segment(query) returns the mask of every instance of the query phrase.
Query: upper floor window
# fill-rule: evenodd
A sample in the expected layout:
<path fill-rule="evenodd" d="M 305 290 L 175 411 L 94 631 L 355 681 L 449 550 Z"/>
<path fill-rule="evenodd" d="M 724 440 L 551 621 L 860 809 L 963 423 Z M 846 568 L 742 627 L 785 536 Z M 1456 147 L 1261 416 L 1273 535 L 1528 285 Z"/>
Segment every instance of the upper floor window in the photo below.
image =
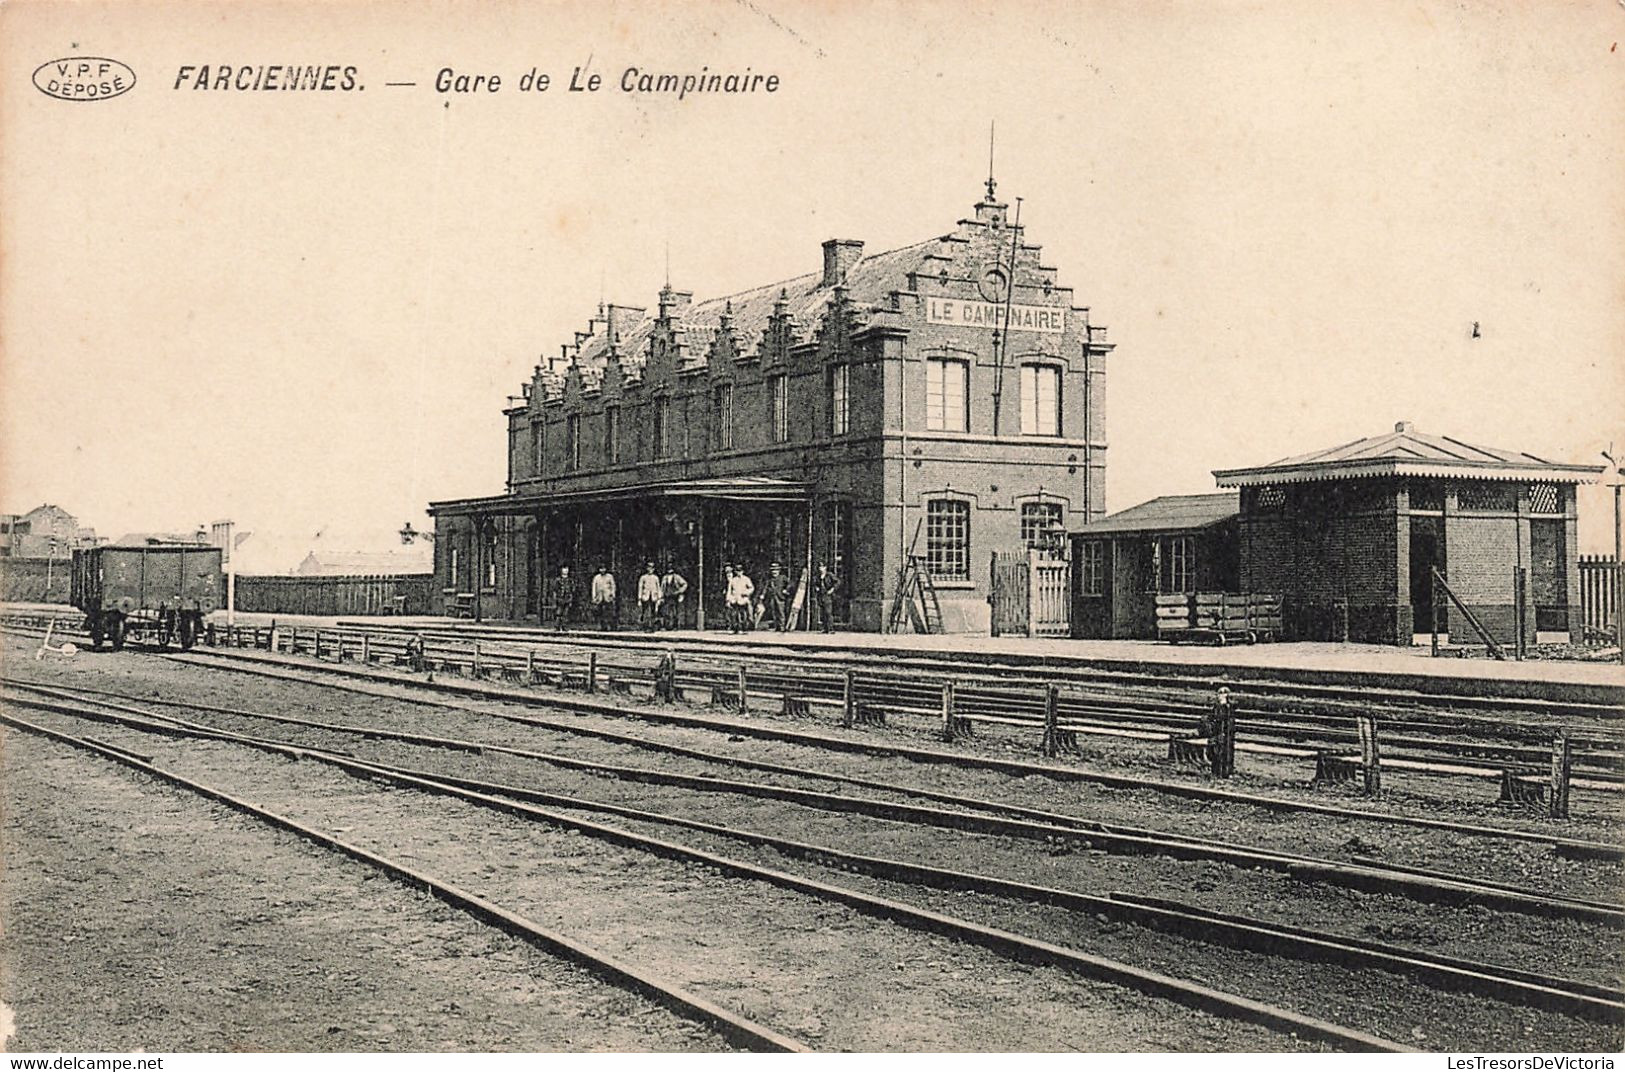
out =
<path fill-rule="evenodd" d="M 546 426 L 544 417 L 539 416 L 533 419 L 531 428 L 532 442 L 533 473 L 539 476 L 545 474 Z"/>
<path fill-rule="evenodd" d="M 849 430 L 849 364 L 836 364 L 827 369 L 827 396 L 829 419 L 829 435 L 834 436 L 846 435 Z"/>
<path fill-rule="evenodd" d="M 1061 435 L 1061 400 L 1060 393 L 1061 371 L 1057 366 L 1028 364 L 1021 367 L 1021 425 L 1023 435 L 1056 436 Z"/>
<path fill-rule="evenodd" d="M 928 358 L 926 363 L 927 379 L 926 402 L 926 426 L 928 430 L 966 432 L 969 424 L 967 384 L 969 366 L 965 360 L 944 358 Z"/>
<path fill-rule="evenodd" d="M 1020 505 L 1020 534 L 1023 545 L 1029 548 L 1053 546 L 1057 533 L 1063 532 L 1063 506 L 1057 502 L 1027 502 Z"/>
<path fill-rule="evenodd" d="M 609 465 L 618 464 L 621 460 L 620 437 L 620 407 L 617 405 L 607 406 L 604 412 L 604 458 Z"/>
<path fill-rule="evenodd" d="M 714 434 L 716 448 L 720 450 L 732 449 L 734 445 L 733 386 L 729 384 L 716 385 L 713 392 Z"/>
<path fill-rule="evenodd" d="M 936 499 L 928 502 L 926 524 L 926 553 L 928 571 L 935 580 L 968 581 L 970 577 L 970 504 L 960 500 Z"/>
<path fill-rule="evenodd" d="M 788 441 L 789 437 L 788 406 L 788 381 L 786 375 L 778 374 L 768 378 L 770 418 L 773 442 L 780 443 Z"/>
<path fill-rule="evenodd" d="M 580 418 L 577 413 L 566 416 L 565 443 L 566 465 L 568 469 L 573 470 L 580 468 L 581 456 Z"/>

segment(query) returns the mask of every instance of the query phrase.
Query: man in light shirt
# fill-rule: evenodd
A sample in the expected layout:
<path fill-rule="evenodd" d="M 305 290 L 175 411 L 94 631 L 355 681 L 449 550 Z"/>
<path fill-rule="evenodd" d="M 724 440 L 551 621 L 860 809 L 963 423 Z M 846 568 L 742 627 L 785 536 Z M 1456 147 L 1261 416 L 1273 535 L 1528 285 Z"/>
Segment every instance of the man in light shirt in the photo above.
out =
<path fill-rule="evenodd" d="M 658 627 L 663 588 L 662 579 L 656 571 L 655 565 L 652 561 L 647 563 L 644 573 L 640 576 L 637 591 L 639 610 L 639 626 L 644 631 L 653 631 Z"/>
<path fill-rule="evenodd" d="M 614 626 L 616 607 L 616 580 L 606 565 L 601 567 L 591 583 L 591 601 L 600 631 L 610 631 Z"/>
<path fill-rule="evenodd" d="M 749 627 L 752 599 L 755 589 L 755 585 L 743 569 L 731 563 L 728 568 L 728 579 L 725 597 L 727 607 L 730 631 L 736 634 L 747 631 Z"/>

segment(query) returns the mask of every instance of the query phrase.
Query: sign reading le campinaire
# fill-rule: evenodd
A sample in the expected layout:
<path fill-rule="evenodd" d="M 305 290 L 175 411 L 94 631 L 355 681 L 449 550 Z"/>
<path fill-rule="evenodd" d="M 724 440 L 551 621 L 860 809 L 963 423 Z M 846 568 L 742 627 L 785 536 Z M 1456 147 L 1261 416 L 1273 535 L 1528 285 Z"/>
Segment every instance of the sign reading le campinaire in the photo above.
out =
<path fill-rule="evenodd" d="M 994 303 L 929 297 L 927 301 L 927 318 L 929 322 L 959 326 L 994 329 L 1003 327 L 1007 312 L 1006 305 Z M 1014 304 L 1007 308 L 1011 330 L 1051 333 L 1064 332 L 1066 309 L 1058 307 L 1042 307 Z"/>

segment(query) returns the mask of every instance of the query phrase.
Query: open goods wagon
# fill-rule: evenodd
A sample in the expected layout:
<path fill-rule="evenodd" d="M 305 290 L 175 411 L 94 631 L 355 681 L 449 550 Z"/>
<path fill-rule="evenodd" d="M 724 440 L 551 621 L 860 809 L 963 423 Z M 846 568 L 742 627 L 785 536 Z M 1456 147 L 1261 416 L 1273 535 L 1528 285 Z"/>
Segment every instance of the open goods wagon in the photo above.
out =
<path fill-rule="evenodd" d="M 73 551 L 70 599 L 73 606 L 87 614 L 86 627 L 97 650 L 106 639 L 116 651 L 122 648 L 127 638 L 144 637 L 165 646 L 177 638 L 182 648 L 191 648 L 203 630 L 204 616 L 219 607 L 222 570 L 222 549 L 201 544 L 150 544 L 139 546 L 103 546 Z"/>

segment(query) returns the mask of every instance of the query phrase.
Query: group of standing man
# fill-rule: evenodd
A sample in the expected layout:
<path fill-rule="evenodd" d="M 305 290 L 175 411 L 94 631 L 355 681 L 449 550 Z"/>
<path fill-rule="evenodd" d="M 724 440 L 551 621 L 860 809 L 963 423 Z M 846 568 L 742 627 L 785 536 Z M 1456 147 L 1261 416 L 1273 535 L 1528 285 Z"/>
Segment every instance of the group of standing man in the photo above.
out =
<path fill-rule="evenodd" d="M 727 563 L 723 596 L 729 630 L 734 633 L 750 631 L 764 618 L 772 629 L 783 632 L 793 628 L 792 611 L 793 591 L 790 579 L 780 562 L 772 562 L 759 587 L 739 563 Z M 673 566 L 661 575 L 650 561 L 637 582 L 638 627 L 644 631 L 673 630 L 682 627 L 689 583 Z M 605 564 L 591 579 L 588 594 L 593 619 L 601 632 L 620 627 L 618 588 L 615 576 Z M 841 582 L 823 563 L 818 563 L 807 590 L 809 624 L 830 633 L 833 623 L 833 597 Z M 550 580 L 547 595 L 555 629 L 565 631 L 576 616 L 582 592 L 569 566 L 561 566 L 558 575 Z"/>

